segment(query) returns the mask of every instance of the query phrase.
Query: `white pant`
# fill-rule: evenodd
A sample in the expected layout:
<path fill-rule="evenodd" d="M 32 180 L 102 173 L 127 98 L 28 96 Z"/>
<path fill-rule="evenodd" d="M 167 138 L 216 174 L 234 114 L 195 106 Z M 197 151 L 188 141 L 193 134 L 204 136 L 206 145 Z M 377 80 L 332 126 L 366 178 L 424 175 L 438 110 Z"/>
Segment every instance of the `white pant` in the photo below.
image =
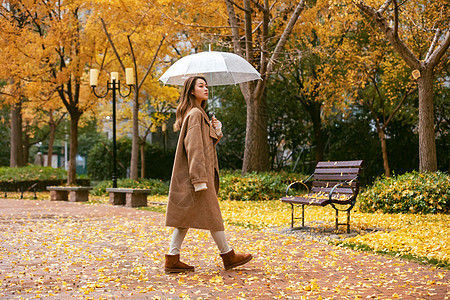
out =
<path fill-rule="evenodd" d="M 175 228 L 172 237 L 170 245 L 169 253 L 168 254 L 172 255 L 176 255 L 180 253 L 181 247 L 188 230 L 188 228 Z M 224 231 L 210 231 L 213 238 L 221 254 L 227 253 L 232 250 L 228 245 Z"/>

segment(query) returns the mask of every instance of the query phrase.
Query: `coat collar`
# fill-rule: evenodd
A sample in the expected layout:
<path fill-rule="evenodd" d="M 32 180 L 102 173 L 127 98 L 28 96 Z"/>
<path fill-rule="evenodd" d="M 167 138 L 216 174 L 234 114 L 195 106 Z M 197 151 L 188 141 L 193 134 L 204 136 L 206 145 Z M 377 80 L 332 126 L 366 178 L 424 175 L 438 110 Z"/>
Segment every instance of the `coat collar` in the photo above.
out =
<path fill-rule="evenodd" d="M 191 110 L 187 113 L 189 114 L 192 110 L 192 109 L 196 108 L 201 112 L 203 117 L 207 122 L 209 124 L 210 124 L 208 115 L 207 114 L 203 108 L 201 106 L 195 105 L 195 106 L 191 108 Z"/>
<path fill-rule="evenodd" d="M 188 113 L 189 114 L 192 110 L 193 109 L 197 108 L 202 114 L 204 121 L 205 119 L 206 124 L 208 124 L 209 128 L 209 132 L 210 136 L 216 140 L 218 140 L 218 137 L 215 131 L 210 122 L 209 116 L 207 114 L 204 109 L 200 106 L 196 106 L 198 105 L 194 106 Z"/>

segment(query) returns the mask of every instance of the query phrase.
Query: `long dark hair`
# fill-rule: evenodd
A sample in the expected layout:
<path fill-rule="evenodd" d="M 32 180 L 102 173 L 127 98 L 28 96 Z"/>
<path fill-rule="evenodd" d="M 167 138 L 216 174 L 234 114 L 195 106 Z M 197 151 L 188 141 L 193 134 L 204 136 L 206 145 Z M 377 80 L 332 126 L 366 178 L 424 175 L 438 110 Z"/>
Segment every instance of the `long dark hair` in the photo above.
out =
<path fill-rule="evenodd" d="M 204 80 L 206 84 L 206 79 L 201 76 L 194 76 L 188 78 L 184 83 L 183 89 L 180 98 L 179 104 L 177 108 L 176 113 L 175 129 L 180 130 L 185 116 L 189 110 L 195 106 L 197 106 L 195 97 L 193 93 L 197 80 L 200 79 Z M 201 106 L 204 110 L 206 106 L 206 101 L 202 101 Z"/>

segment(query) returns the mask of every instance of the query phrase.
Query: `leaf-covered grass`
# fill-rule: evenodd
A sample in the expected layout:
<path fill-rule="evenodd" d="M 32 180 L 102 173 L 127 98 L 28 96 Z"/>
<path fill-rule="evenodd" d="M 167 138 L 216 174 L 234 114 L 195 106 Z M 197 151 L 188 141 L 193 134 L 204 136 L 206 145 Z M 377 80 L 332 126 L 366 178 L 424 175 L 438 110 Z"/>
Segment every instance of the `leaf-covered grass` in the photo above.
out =
<path fill-rule="evenodd" d="M 409 255 L 417 258 L 421 261 L 426 260 L 442 265 L 449 265 L 450 257 L 450 215 L 440 214 L 433 215 L 413 214 L 399 214 L 365 213 L 355 209 L 351 215 L 351 230 L 363 233 L 359 235 L 345 239 L 342 244 L 366 245 L 371 249 L 378 252 L 391 252 L 405 257 Z M 290 205 L 274 200 L 275 201 L 253 202 L 221 201 L 222 214 L 226 223 L 234 225 L 244 224 L 246 228 L 262 229 L 269 227 L 290 227 L 291 213 Z M 323 207 L 307 206 L 305 210 L 306 226 L 319 229 L 334 228 L 335 211 L 330 207 Z M 337 233 L 346 233 L 343 225 Z M 343 222 L 345 214 L 340 214 Z M 296 226 L 301 225 L 298 220 Z M 300 208 L 295 211 L 300 212 Z"/>
<path fill-rule="evenodd" d="M 380 254 L 403 258 L 408 260 L 412 260 L 424 264 L 430 264 L 440 268 L 450 269 L 450 261 L 444 261 L 434 258 L 423 257 L 415 255 L 408 253 L 402 253 L 398 251 L 394 251 L 385 249 L 381 250 L 377 250 L 364 243 L 356 243 L 345 241 L 335 242 L 336 245 L 350 248 L 354 250 L 373 252 Z"/>

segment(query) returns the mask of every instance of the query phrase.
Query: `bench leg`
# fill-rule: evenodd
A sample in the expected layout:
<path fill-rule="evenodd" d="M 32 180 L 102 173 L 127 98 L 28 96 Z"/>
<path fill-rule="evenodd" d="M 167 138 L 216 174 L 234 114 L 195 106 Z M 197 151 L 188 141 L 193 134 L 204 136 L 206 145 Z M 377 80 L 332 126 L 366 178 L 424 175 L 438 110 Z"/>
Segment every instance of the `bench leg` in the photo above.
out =
<path fill-rule="evenodd" d="M 347 211 L 347 222 L 345 223 L 339 223 L 338 215 L 338 211 L 340 211 L 332 204 L 331 204 L 334 209 L 335 209 L 336 213 L 335 219 L 336 223 L 336 231 L 338 231 L 338 226 L 341 225 L 346 225 L 347 229 L 347 233 L 350 233 L 350 213 L 353 206 L 353 205 L 345 211 Z"/>
<path fill-rule="evenodd" d="M 347 213 L 347 233 L 350 233 L 350 210 L 348 210 Z"/>
<path fill-rule="evenodd" d="M 295 227 L 294 226 L 294 206 L 291 202 L 290 205 L 291 203 L 291 228 Z"/>
<path fill-rule="evenodd" d="M 52 190 L 51 192 L 50 190 L 50 201 L 67 201 L 68 199 L 68 192 L 66 191 L 56 191 Z"/>
<path fill-rule="evenodd" d="M 87 202 L 88 200 L 89 195 L 89 191 L 70 191 L 69 196 L 69 201 L 72 202 Z"/>
<path fill-rule="evenodd" d="M 294 228 L 295 210 L 295 205 L 291 203 L 290 202 L 291 206 L 291 228 Z M 302 204 L 302 214 L 301 218 L 302 222 L 302 227 L 305 227 L 305 206 L 306 205 Z"/>
<path fill-rule="evenodd" d="M 305 227 L 305 212 L 304 214 L 305 210 L 305 206 L 306 205 L 302 204 L 302 227 Z"/>
<path fill-rule="evenodd" d="M 339 220 L 338 217 L 338 211 L 339 210 L 335 209 L 336 213 L 335 217 L 336 229 L 338 231 Z"/>
<path fill-rule="evenodd" d="M 112 205 L 125 205 L 125 195 L 124 193 L 120 193 L 110 192 L 109 195 L 109 203 Z"/>
<path fill-rule="evenodd" d="M 147 194 L 143 193 L 127 193 L 126 196 L 126 203 L 125 205 L 129 207 L 138 207 L 147 206 Z"/>

